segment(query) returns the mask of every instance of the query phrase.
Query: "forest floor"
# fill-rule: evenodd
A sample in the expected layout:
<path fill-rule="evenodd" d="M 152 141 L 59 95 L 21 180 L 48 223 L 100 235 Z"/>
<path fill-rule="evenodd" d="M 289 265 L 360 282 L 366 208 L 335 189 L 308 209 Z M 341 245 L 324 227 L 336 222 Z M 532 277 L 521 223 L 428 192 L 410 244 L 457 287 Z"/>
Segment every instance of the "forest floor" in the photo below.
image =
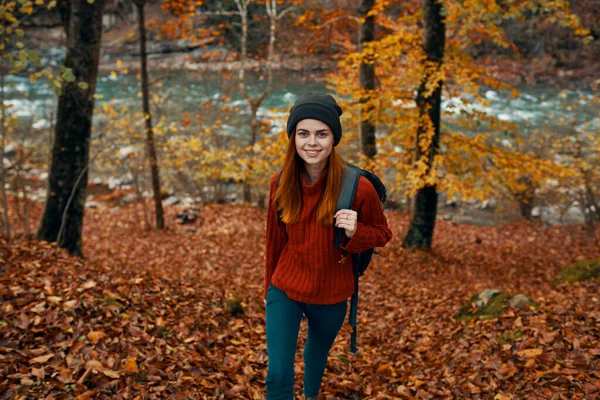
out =
<path fill-rule="evenodd" d="M 219 399 L 263 399 L 267 361 L 264 321 L 265 310 L 261 295 L 263 278 L 265 211 L 248 206 L 210 205 L 199 208 L 200 218 L 190 226 L 177 224 L 177 206 L 166 208 L 167 228 L 163 231 L 143 230 L 140 205 L 132 205 L 115 211 L 86 209 L 83 237 L 84 260 L 73 257 L 54 245 L 18 237 L 7 242 L 0 239 L 0 394 L 0 399 Z M 432 251 L 406 250 L 400 245 L 409 223 L 408 216 L 389 211 L 387 217 L 395 238 L 380 251 L 361 282 L 358 344 L 360 356 L 353 356 L 349 350 L 350 328 L 345 324 L 332 349 L 322 388 L 328 399 L 596 399 L 600 397 L 600 282 L 589 282 L 550 284 L 560 271 L 574 262 L 600 256 L 599 246 L 586 240 L 583 226 L 545 226 L 538 223 L 520 222 L 483 227 L 438 220 Z M 460 307 L 476 292 L 487 288 L 528 295 L 539 307 L 509 309 L 498 319 L 461 322 L 454 318 Z M 300 399 L 303 370 L 300 351 L 306 336 L 303 322 L 297 355 L 296 394 Z M 244 313 L 233 314 L 227 310 L 238 300 Z M 39 221 L 40 206 L 33 211 L 32 221 Z M 13 219 L 13 231 L 24 230 Z"/>

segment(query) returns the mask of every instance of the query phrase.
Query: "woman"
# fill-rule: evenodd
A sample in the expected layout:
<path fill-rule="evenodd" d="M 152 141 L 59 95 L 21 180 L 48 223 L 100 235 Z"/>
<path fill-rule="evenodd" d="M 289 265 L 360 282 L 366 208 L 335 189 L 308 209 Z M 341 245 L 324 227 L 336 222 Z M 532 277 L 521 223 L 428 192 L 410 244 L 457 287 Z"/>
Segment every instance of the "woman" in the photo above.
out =
<path fill-rule="evenodd" d="M 334 148 L 343 136 L 340 118 L 342 110 L 331 95 L 308 93 L 298 99 L 290 111 L 287 123 L 287 134 L 290 139 L 282 172 L 274 175 L 271 180 L 267 227 L 265 281 L 267 350 L 269 359 L 266 383 L 268 400 L 293 399 L 294 385 L 294 361 L 300 324 L 303 314 L 308 318 L 308 333 L 304 354 L 304 394 L 309 399 L 318 399 L 320 386 L 329 352 L 344 321 L 348 299 L 354 292 L 354 279 L 351 257 L 342 257 L 342 251 L 334 247 L 334 226 L 343 229 L 346 234 L 341 248 L 350 253 L 360 252 L 370 248 L 384 246 L 392 237 L 377 192 L 366 178 L 360 177 L 352 209 L 335 210 L 345 164 Z"/>

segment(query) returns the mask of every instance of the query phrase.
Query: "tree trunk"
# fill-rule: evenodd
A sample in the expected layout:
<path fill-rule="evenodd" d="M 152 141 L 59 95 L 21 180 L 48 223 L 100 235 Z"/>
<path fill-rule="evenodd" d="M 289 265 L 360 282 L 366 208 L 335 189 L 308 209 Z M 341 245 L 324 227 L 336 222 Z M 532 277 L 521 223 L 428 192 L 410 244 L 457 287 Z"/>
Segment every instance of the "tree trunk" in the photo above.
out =
<path fill-rule="evenodd" d="M 250 146 L 249 155 L 250 157 L 254 157 L 254 153 L 252 149 L 256 142 L 258 127 L 258 122 L 257 115 L 258 105 L 255 104 L 251 98 L 248 98 L 249 106 L 249 111 L 251 115 L 251 128 L 249 146 Z M 251 203 L 252 199 L 252 188 L 250 184 L 246 180 L 244 183 L 243 189 L 244 203 Z M 252 172 L 252 167 L 250 164 L 249 167 L 248 176 L 251 176 Z"/>
<path fill-rule="evenodd" d="M 596 238 L 595 230 L 597 206 L 594 195 L 591 182 L 590 174 L 588 170 L 582 170 L 583 177 L 585 190 L 582 196 L 582 200 L 584 219 L 586 226 L 587 238 L 594 242 Z"/>
<path fill-rule="evenodd" d="M 419 110 L 419 125 L 417 131 L 416 160 L 424 160 L 428 166 L 426 174 L 428 174 L 433 165 L 434 156 L 438 153 L 440 130 L 442 81 L 438 82 L 434 91 L 428 97 L 427 92 L 427 83 L 436 76 L 435 72 L 441 68 L 444 54 L 445 38 L 445 23 L 442 11 L 443 5 L 441 1 L 435 0 L 422 0 L 424 20 L 423 25 L 423 48 L 427 56 L 428 67 L 418 89 L 417 96 L 417 106 Z M 437 213 L 437 202 L 438 196 L 435 185 L 426 185 L 417 192 L 415 203 L 415 210 L 406 236 L 403 243 L 403 247 L 416 247 L 427 248 L 431 247 Z M 430 132 L 430 123 L 434 131 Z M 432 135 L 431 140 L 427 138 Z M 423 143 L 427 144 L 422 148 Z"/>
<path fill-rule="evenodd" d="M 72 70 L 75 78 L 74 82 L 64 82 L 59 99 L 49 175 L 47 199 L 43 214 L 36 237 L 51 242 L 58 241 L 59 246 L 78 256 L 82 256 L 82 243 L 81 238 L 87 182 L 87 169 L 94 102 L 101 41 L 104 0 L 96 0 L 91 4 L 86 0 L 71 0 L 68 14 L 67 51 L 64 66 Z M 65 215 L 63 233 L 59 239 L 58 234 L 63 223 L 63 215 Z M 67 208 L 70 196 L 74 199 Z"/>
<path fill-rule="evenodd" d="M 273 57 L 276 38 L 277 0 L 265 0 L 266 11 L 270 22 L 269 41 L 266 66 L 267 68 L 267 83 L 265 88 L 261 95 L 255 99 L 248 92 L 246 86 L 244 66 L 248 58 L 247 53 L 248 21 L 248 6 L 249 2 L 246 0 L 235 0 L 241 20 L 241 29 L 242 31 L 240 39 L 241 57 L 241 66 L 238 77 L 240 90 L 245 97 L 248 103 L 248 110 L 251 116 L 250 148 L 254 146 L 257 140 L 259 122 L 257 116 L 258 109 L 264 101 L 271 89 L 273 77 L 271 62 Z M 247 179 L 243 183 L 243 195 L 245 203 L 250 203 L 252 198 L 252 188 Z M 251 165 L 246 177 L 251 177 L 253 173 Z M 253 150 L 250 150 L 249 158 L 255 156 Z"/>
<path fill-rule="evenodd" d="M 375 69 L 373 63 L 367 63 L 363 61 L 360 65 L 359 70 L 359 82 L 361 93 L 369 92 L 370 93 L 360 99 L 361 106 L 360 125 L 360 130 L 361 150 L 362 154 L 371 159 L 376 155 L 375 125 L 372 114 L 373 107 L 366 105 L 370 97 L 372 97 L 375 86 Z M 364 23 L 360 25 L 359 32 L 359 51 L 362 51 L 365 45 L 374 39 L 375 25 L 375 16 L 367 16 L 368 12 L 374 7 L 374 0 L 361 0 L 359 11 L 360 17 L 365 18 Z"/>
<path fill-rule="evenodd" d="M 145 199 L 142 194 L 140 187 L 139 180 L 139 175 L 136 169 L 130 166 L 130 172 L 132 173 L 136 195 L 136 205 L 135 203 L 136 217 L 137 218 L 138 203 L 139 204 L 141 203 L 142 208 L 142 212 L 144 220 L 144 227 L 146 231 L 151 230 Z"/>
<path fill-rule="evenodd" d="M 514 194 L 518 202 L 520 211 L 521 217 L 528 220 L 532 220 L 532 215 L 535 197 L 535 191 L 532 180 L 530 176 L 523 176 L 518 179 L 518 182 L 526 187 Z"/>
<path fill-rule="evenodd" d="M 0 104 L 1 108 L 0 121 L 1 136 L 0 149 L 0 190 L 2 198 L 3 220 L 3 230 L 2 230 L 4 238 L 8 240 L 10 239 L 10 225 L 8 213 L 8 202 L 5 185 L 6 179 L 4 164 L 4 151 L 6 144 L 6 112 L 4 102 L 5 98 L 4 79 L 4 72 L 0 73 Z"/>
<path fill-rule="evenodd" d="M 149 102 L 149 96 L 146 47 L 146 38 L 144 8 L 145 3 L 142 1 L 135 1 L 137 7 L 139 24 L 140 46 L 141 74 L 143 102 L 143 110 L 145 121 L 147 139 L 146 144 L 151 171 L 153 194 L 155 206 L 156 226 L 159 230 L 164 228 L 164 215 L 162 205 L 160 180 L 157 156 L 155 146 Z"/>
<path fill-rule="evenodd" d="M 30 220 L 30 212 L 29 207 L 28 194 L 27 185 L 19 174 L 19 179 L 23 193 L 23 199 L 24 209 L 23 209 L 25 220 L 25 233 L 27 238 L 29 239 L 33 236 L 31 235 Z M 24 150 L 21 149 L 21 162 L 24 164 L 25 161 Z"/>

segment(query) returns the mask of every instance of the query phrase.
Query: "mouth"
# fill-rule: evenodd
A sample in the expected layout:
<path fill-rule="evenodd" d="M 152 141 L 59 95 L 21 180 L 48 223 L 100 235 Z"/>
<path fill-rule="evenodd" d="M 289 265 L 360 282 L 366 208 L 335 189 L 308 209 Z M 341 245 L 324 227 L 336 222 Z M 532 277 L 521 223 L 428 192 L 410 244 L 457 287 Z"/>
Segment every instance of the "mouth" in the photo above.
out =
<path fill-rule="evenodd" d="M 309 157 L 315 157 L 322 151 L 320 150 L 305 150 L 305 151 Z"/>

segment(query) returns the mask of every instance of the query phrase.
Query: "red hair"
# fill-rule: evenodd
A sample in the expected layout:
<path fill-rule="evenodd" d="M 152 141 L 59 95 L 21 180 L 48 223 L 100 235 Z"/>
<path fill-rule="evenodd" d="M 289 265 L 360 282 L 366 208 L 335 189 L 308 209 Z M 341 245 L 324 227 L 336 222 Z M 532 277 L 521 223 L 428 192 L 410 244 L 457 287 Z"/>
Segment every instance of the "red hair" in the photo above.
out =
<path fill-rule="evenodd" d="M 300 218 L 302 209 L 302 174 L 305 170 L 304 166 L 304 162 L 297 152 L 295 144 L 295 132 L 291 136 L 288 145 L 283 168 L 277 189 L 274 196 L 276 207 L 280 214 L 283 222 L 287 224 L 293 224 L 298 222 Z M 332 226 L 342 179 L 343 172 L 346 167 L 345 163 L 340 155 L 335 150 L 333 146 L 331 153 L 328 157 L 326 183 L 325 191 L 319 203 L 317 211 L 317 219 L 320 224 L 326 226 Z"/>

